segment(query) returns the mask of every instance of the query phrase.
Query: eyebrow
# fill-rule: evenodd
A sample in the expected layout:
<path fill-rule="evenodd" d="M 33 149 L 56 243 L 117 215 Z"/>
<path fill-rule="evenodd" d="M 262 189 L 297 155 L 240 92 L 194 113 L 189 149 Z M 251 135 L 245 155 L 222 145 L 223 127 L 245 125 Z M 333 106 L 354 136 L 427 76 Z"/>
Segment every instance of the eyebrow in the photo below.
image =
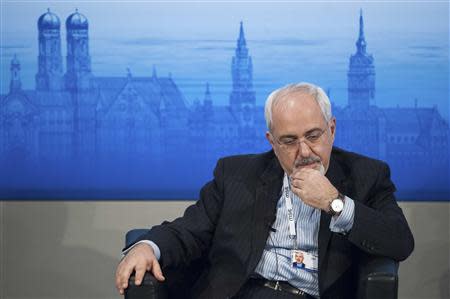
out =
<path fill-rule="evenodd" d="M 305 133 L 305 137 L 306 136 L 314 132 L 318 131 L 322 131 L 324 129 L 318 128 L 314 128 L 310 130 Z"/>
<path fill-rule="evenodd" d="M 283 135 L 278 138 L 280 139 L 294 139 L 298 138 L 298 136 L 293 134 L 285 134 L 287 135 Z"/>
<path fill-rule="evenodd" d="M 299 137 L 297 135 L 293 134 L 285 134 L 287 135 L 283 135 L 279 137 L 280 141 L 282 139 L 286 139 L 293 138 L 298 139 Z M 305 136 L 306 136 L 313 133 L 314 132 L 318 131 L 322 131 L 323 129 L 316 127 L 317 128 L 313 128 L 307 131 L 304 135 Z"/>

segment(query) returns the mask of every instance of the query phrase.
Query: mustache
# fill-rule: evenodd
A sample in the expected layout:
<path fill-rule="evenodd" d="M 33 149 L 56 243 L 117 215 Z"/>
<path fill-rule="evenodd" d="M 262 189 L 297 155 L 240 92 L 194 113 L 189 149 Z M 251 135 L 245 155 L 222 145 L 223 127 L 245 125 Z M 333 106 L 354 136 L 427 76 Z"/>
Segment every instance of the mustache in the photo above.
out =
<path fill-rule="evenodd" d="M 294 166 L 295 168 L 308 165 L 315 163 L 320 163 L 321 161 L 322 160 L 318 157 L 313 157 L 315 156 L 311 157 L 310 157 L 298 159 L 295 161 Z"/>

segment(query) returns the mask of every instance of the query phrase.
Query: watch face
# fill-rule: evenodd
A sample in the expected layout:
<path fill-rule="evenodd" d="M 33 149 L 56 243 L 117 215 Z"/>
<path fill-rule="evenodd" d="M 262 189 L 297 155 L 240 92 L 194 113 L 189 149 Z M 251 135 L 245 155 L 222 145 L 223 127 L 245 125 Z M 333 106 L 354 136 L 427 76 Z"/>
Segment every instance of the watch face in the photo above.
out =
<path fill-rule="evenodd" d="M 334 199 L 331 203 L 331 209 L 334 211 L 332 212 L 338 213 L 342 211 L 344 206 L 343 200 L 339 198 L 338 199 Z"/>

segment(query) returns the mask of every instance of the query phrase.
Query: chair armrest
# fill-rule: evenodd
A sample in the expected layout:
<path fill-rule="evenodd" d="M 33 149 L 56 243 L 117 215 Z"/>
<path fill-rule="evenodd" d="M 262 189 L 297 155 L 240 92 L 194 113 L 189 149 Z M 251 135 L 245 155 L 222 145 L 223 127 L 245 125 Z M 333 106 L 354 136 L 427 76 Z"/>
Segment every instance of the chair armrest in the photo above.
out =
<path fill-rule="evenodd" d="M 143 280 L 140 286 L 135 286 L 135 275 L 134 273 L 130 276 L 128 288 L 125 291 L 125 299 L 165 299 L 169 298 L 168 296 L 168 292 L 166 284 L 158 281 L 156 279 L 150 272 L 146 272 Z"/>
<path fill-rule="evenodd" d="M 132 244 L 135 243 L 138 238 L 149 231 L 149 229 L 144 229 L 140 228 L 142 229 L 133 229 L 127 232 L 125 238 L 125 243 L 126 247 L 127 247 Z"/>
<path fill-rule="evenodd" d="M 397 299 L 398 293 L 398 267 L 399 263 L 389 258 L 364 255 L 360 260 L 359 269 L 358 298 L 365 299 Z"/>

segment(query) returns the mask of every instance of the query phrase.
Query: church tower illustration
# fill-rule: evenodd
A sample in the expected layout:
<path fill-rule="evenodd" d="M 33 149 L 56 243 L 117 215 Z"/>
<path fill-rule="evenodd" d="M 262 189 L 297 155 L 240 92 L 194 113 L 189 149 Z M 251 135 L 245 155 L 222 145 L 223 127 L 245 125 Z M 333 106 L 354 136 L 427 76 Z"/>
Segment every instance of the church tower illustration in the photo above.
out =
<path fill-rule="evenodd" d="M 28 93 L 22 89 L 21 76 L 20 77 L 21 65 L 15 54 L 10 65 L 10 89 L 8 94 L 0 99 L 0 157 L 4 156 L 7 162 L 6 166 L 13 168 L 27 162 L 31 158 L 36 158 L 38 151 L 39 121 L 38 115 L 39 111 L 35 105 L 31 100 Z"/>
<path fill-rule="evenodd" d="M 89 46 L 88 31 L 89 27 L 87 18 L 76 10 L 77 11 L 69 16 L 66 21 L 67 43 L 67 57 L 66 61 L 67 65 L 66 78 L 66 86 L 68 90 L 75 91 L 85 90 L 90 88 L 90 83 L 92 75 L 91 72 L 91 58 L 89 54 Z"/>
<path fill-rule="evenodd" d="M 35 78 L 36 80 L 36 89 L 39 91 L 52 91 L 61 90 L 64 88 L 63 79 L 63 73 L 61 49 L 60 26 L 60 18 L 49 10 L 38 19 L 38 41 L 39 45 L 38 66 L 38 71 Z"/>
<path fill-rule="evenodd" d="M 356 42 L 356 53 L 350 57 L 348 76 L 348 104 L 351 108 L 360 109 L 365 109 L 370 106 L 371 102 L 374 98 L 375 94 L 375 73 L 374 60 L 372 55 L 366 52 L 366 43 L 364 33 L 364 25 L 362 11 L 360 11 L 359 26 L 359 36 Z"/>
<path fill-rule="evenodd" d="M 96 123 L 95 118 L 96 96 L 93 92 L 93 87 L 94 77 L 91 71 L 91 58 L 89 54 L 89 38 L 88 34 L 89 26 L 88 19 L 76 9 L 76 11 L 67 17 L 66 22 L 67 48 L 65 81 L 66 85 L 66 89 L 70 92 L 71 101 L 73 105 L 73 135 L 72 139 L 73 145 L 73 154 L 76 156 L 87 156 L 92 155 L 95 151 L 95 129 Z"/>
<path fill-rule="evenodd" d="M 230 105 L 232 111 L 240 123 L 245 126 L 252 125 L 253 121 L 253 114 L 256 100 L 253 88 L 253 69 L 251 56 L 249 56 L 244 33 L 243 24 L 241 21 L 239 36 L 237 40 L 237 46 L 235 51 L 235 55 L 232 59 L 231 73 L 232 75 L 232 91 L 230 95 Z"/>
<path fill-rule="evenodd" d="M 14 57 L 11 61 L 10 71 L 11 71 L 10 91 L 11 93 L 16 92 L 21 90 L 21 88 L 20 69 L 21 69 L 19 60 L 18 60 L 16 55 L 14 55 Z"/>
<path fill-rule="evenodd" d="M 362 11 L 361 9 L 359 19 L 359 35 L 356 44 L 356 53 L 350 56 L 348 76 L 348 105 L 337 113 L 340 128 L 337 132 L 337 145 L 346 147 L 354 151 L 373 157 L 377 157 L 382 159 L 386 157 L 386 143 L 384 137 L 386 133 L 386 120 L 384 115 L 380 109 L 373 103 L 375 92 L 375 73 L 374 60 L 372 55 L 366 52 L 366 43 L 364 33 L 364 25 Z"/>

